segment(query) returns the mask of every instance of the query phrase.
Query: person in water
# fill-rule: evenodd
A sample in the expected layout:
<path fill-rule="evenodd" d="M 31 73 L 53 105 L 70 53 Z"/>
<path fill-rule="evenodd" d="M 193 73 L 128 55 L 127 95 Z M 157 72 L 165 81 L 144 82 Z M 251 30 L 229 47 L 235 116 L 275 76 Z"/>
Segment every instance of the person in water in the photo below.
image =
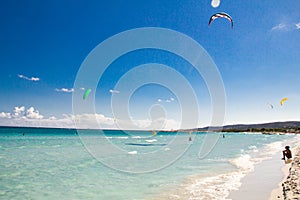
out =
<path fill-rule="evenodd" d="M 283 156 L 282 160 L 285 160 L 285 158 L 290 159 L 292 158 L 292 154 L 290 150 L 290 148 L 291 147 L 287 146 L 286 146 L 284 151 L 283 149 Z"/>

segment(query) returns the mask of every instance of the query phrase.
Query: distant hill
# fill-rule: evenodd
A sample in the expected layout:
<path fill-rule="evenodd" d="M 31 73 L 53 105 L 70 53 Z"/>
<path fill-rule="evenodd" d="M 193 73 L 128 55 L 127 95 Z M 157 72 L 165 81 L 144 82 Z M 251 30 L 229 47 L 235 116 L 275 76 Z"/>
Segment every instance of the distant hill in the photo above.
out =
<path fill-rule="evenodd" d="M 236 132 L 241 131 L 281 131 L 285 132 L 288 131 L 292 131 L 296 132 L 299 131 L 300 133 L 300 121 L 289 121 L 285 122 L 276 122 L 257 124 L 244 124 L 228 125 L 221 127 L 206 127 L 188 130 L 191 131 L 206 131 L 209 129 L 213 131 L 222 131 L 227 132 L 232 131 Z"/>

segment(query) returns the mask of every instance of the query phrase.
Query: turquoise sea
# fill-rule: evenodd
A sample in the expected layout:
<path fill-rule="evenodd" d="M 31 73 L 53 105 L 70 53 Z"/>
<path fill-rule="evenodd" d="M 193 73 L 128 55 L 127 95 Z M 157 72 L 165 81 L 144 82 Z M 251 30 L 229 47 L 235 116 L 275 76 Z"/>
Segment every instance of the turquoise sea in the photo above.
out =
<path fill-rule="evenodd" d="M 225 139 L 221 133 L 195 133 L 157 132 L 156 136 L 152 132 L 142 131 L 107 131 L 101 132 L 94 130 L 81 130 L 79 135 L 76 130 L 68 129 L 24 128 L 4 128 L 0 129 L 0 199 L 73 199 L 95 199 L 99 200 L 114 199 L 146 199 L 226 199 L 230 191 L 240 188 L 242 178 L 252 171 L 254 167 L 263 161 L 271 158 L 282 150 L 285 145 L 292 145 L 300 139 L 293 134 L 279 135 L 269 135 L 257 133 L 225 133 Z M 210 153 L 205 158 L 199 158 L 199 151 L 209 134 L 217 135 L 219 139 Z M 165 163 L 173 153 L 177 154 L 179 150 L 184 153 Z M 116 147 L 119 151 L 115 151 Z"/>

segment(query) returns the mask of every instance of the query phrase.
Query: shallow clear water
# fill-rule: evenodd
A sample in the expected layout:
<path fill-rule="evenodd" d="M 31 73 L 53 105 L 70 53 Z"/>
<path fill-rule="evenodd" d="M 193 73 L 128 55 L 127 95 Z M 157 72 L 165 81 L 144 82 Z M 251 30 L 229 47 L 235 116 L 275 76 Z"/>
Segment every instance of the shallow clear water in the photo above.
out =
<path fill-rule="evenodd" d="M 240 185 L 241 178 L 251 171 L 256 163 L 269 158 L 280 151 L 284 145 L 292 143 L 295 139 L 295 135 L 272 135 L 237 133 L 226 133 L 223 139 L 220 133 L 193 133 L 193 142 L 187 139 L 191 136 L 186 133 L 159 133 L 154 137 L 151 132 L 129 132 L 125 134 L 119 131 L 110 131 L 101 135 L 96 131 L 86 130 L 84 134 L 77 135 L 75 130 L 60 129 L 0 128 L 0 199 L 167 199 L 219 199 L 226 197 L 230 190 L 237 189 Z M 207 134 L 218 134 L 220 138 L 210 154 L 203 159 L 198 159 L 199 150 Z M 95 150 L 103 150 L 106 144 L 100 142 L 107 141 L 120 149 L 123 153 L 115 152 L 108 148 L 106 153 L 100 152 L 100 156 L 107 155 L 101 158 L 90 153 L 89 145 L 83 143 L 84 138 L 94 141 L 92 145 L 99 146 Z M 127 167 L 125 171 L 137 167 L 151 167 L 160 169 L 150 173 L 140 173 L 136 174 L 123 172 L 104 165 L 108 161 L 122 167 Z M 186 144 L 191 144 L 185 153 L 173 162 L 163 168 L 159 166 L 166 158 L 164 154 L 154 152 L 168 152 L 169 156 L 173 152 L 185 150 Z M 128 159 L 138 155 L 142 157 L 154 153 L 151 161 L 139 159 L 137 164 Z M 175 137 L 180 141 L 177 146 L 167 146 L 173 142 Z"/>

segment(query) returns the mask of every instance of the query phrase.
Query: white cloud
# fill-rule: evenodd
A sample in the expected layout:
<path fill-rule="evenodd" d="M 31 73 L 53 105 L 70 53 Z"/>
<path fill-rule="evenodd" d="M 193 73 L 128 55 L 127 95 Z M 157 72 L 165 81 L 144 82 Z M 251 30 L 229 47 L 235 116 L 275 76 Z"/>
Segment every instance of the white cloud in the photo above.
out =
<path fill-rule="evenodd" d="M 33 81 L 38 81 L 41 79 L 37 77 L 32 77 L 30 78 L 26 76 L 19 74 L 18 77 L 26 80 Z"/>
<path fill-rule="evenodd" d="M 23 106 L 19 107 L 14 107 L 14 109 L 13 113 L 14 111 L 13 116 L 16 117 L 21 117 L 21 116 L 25 110 L 25 107 Z"/>
<path fill-rule="evenodd" d="M 6 118 L 11 119 L 9 118 L 20 119 L 42 119 L 43 117 L 43 116 L 39 114 L 39 111 L 34 109 L 34 107 L 31 107 L 25 111 L 25 106 L 19 106 L 21 107 L 15 106 L 12 114 L 10 113 L 1 112 L 0 115 L 1 118 Z"/>
<path fill-rule="evenodd" d="M 215 8 L 219 6 L 220 4 L 220 0 L 212 0 L 211 2 L 211 6 Z"/>
<path fill-rule="evenodd" d="M 152 121 L 150 120 L 132 120 L 131 124 L 132 123 L 136 126 L 135 129 L 148 130 L 175 130 L 180 128 L 180 123 L 177 121 L 173 119 L 163 118 L 158 118 Z"/>
<path fill-rule="evenodd" d="M 275 31 L 288 30 L 288 25 L 284 23 L 281 23 L 277 25 L 271 28 L 273 29 L 270 30 Z"/>
<path fill-rule="evenodd" d="M 55 91 L 60 92 L 70 93 L 74 92 L 74 90 L 72 87 L 71 89 L 63 88 L 60 89 L 56 88 Z"/>
<path fill-rule="evenodd" d="M 290 31 L 300 29 L 300 22 L 296 23 L 281 23 L 271 28 L 271 31 Z"/>
<path fill-rule="evenodd" d="M 114 90 L 110 89 L 109 92 L 113 94 L 117 94 L 121 92 L 117 90 Z"/>
<path fill-rule="evenodd" d="M 9 113 L 1 112 L 0 114 L 0 118 L 6 118 L 10 119 L 11 117 L 11 113 Z"/>
<path fill-rule="evenodd" d="M 14 107 L 13 114 L 12 116 L 16 119 L 20 118 L 23 119 L 42 119 L 43 117 L 43 116 L 39 114 L 39 111 L 34 109 L 34 107 L 31 107 L 25 111 L 25 106 L 16 107 L 18 106 Z M 10 116 L 12 115 L 9 112 Z"/>
<path fill-rule="evenodd" d="M 163 102 L 164 101 L 166 103 L 170 103 L 174 101 L 175 101 L 175 99 L 171 97 L 171 98 L 164 100 L 160 99 L 156 100 L 159 102 Z"/>
<path fill-rule="evenodd" d="M 38 110 L 33 107 L 27 109 L 23 106 L 19 107 L 15 107 L 13 113 L 0 112 L 0 125 L 7 126 L 14 126 L 37 127 L 46 127 L 69 128 L 92 129 L 116 129 L 127 130 L 131 129 L 142 130 L 166 130 L 177 129 L 180 127 L 180 123 L 172 119 L 160 118 L 154 120 L 144 119 L 131 119 L 127 120 L 121 119 L 117 119 L 113 117 L 106 116 L 102 114 L 80 114 L 76 115 L 68 114 L 64 114 L 59 117 L 55 116 L 51 116 L 47 118 L 40 114 Z"/>
<path fill-rule="evenodd" d="M 32 107 L 31 106 L 28 110 L 27 108 L 26 114 L 26 118 L 31 119 L 43 119 L 43 115 L 40 115 L 38 110 L 36 110 Z"/>
<path fill-rule="evenodd" d="M 52 127 L 69 128 L 73 128 L 75 127 L 71 116 L 69 115 L 64 115 L 60 118 L 55 118 L 57 117 L 52 116 L 48 118 L 44 118 L 44 116 L 40 114 L 38 110 L 37 110 L 33 107 L 28 108 L 25 113 L 25 108 L 26 107 L 23 106 L 19 107 L 15 107 L 13 114 L 9 113 L 1 112 L 0 115 L 0 125 L 7 126 L 14 126 L 35 127 Z"/>

